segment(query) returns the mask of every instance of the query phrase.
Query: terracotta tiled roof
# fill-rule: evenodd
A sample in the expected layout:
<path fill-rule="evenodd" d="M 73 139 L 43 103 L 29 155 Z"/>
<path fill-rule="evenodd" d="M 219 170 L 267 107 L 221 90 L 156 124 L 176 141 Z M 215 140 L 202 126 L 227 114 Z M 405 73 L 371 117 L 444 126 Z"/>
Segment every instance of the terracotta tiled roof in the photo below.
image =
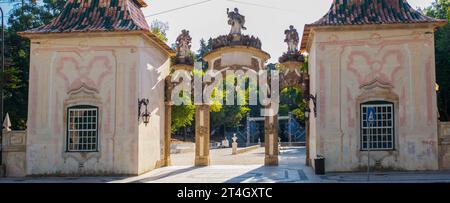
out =
<path fill-rule="evenodd" d="M 302 42 L 302 50 L 305 49 L 311 27 L 323 26 L 368 25 L 381 24 L 402 24 L 435 23 L 441 24 L 447 22 L 444 20 L 440 20 L 425 16 L 410 6 L 407 0 L 333 0 L 332 6 L 325 16 L 313 23 L 305 26 Z"/>
<path fill-rule="evenodd" d="M 23 36 L 28 37 L 37 34 L 77 33 L 98 32 L 143 32 L 154 41 L 163 49 L 169 53 L 169 55 L 173 55 L 176 53 L 168 45 L 153 34 L 151 32 L 141 8 L 147 6 L 144 0 L 68 0 L 65 5 L 59 16 L 52 20 L 49 24 L 33 29 L 18 33 Z"/>
<path fill-rule="evenodd" d="M 319 20 L 310 25 L 348 25 L 371 24 L 385 24 L 408 23 L 420 23 L 435 22 L 440 20 L 429 17 L 423 15 L 419 12 L 412 8 L 406 0 L 335 0 L 327 14 Z"/>
<path fill-rule="evenodd" d="M 31 30 L 25 31 L 25 33 L 56 33 L 79 32 L 117 31 L 149 30 L 149 27 L 140 8 L 144 6 L 143 1 L 131 0 L 68 0 L 60 15 L 48 24 Z"/>

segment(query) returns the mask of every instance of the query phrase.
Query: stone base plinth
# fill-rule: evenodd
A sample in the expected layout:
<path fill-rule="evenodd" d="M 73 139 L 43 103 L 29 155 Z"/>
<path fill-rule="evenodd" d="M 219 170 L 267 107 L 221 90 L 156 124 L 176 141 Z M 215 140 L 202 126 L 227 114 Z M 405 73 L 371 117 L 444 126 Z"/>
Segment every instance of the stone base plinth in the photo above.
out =
<path fill-rule="evenodd" d="M 3 177 L 5 177 L 5 165 L 0 165 L 0 178 Z"/>
<path fill-rule="evenodd" d="M 163 164 L 165 164 L 163 166 L 167 167 L 172 165 L 172 163 L 170 157 L 165 159 Z"/>
<path fill-rule="evenodd" d="M 279 165 L 279 161 L 278 156 L 267 156 L 266 154 L 265 159 L 265 166 L 277 166 Z"/>
<path fill-rule="evenodd" d="M 238 153 L 238 149 L 237 151 L 238 144 L 236 143 L 232 143 L 232 155 L 237 155 Z"/>
<path fill-rule="evenodd" d="M 199 167 L 208 166 L 210 165 L 210 161 L 209 157 L 196 157 L 195 160 L 195 166 Z"/>
<path fill-rule="evenodd" d="M 305 165 L 307 166 L 311 166 L 311 160 L 310 159 L 306 159 Z"/>

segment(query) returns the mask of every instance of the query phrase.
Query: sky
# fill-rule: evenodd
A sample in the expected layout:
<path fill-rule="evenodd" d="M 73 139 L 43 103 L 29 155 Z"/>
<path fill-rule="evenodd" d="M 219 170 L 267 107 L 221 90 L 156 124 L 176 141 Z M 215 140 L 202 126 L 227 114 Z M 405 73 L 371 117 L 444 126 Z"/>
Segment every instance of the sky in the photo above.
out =
<path fill-rule="evenodd" d="M 188 29 L 193 39 L 192 50 L 196 52 L 199 48 L 199 42 L 202 38 L 207 39 L 230 33 L 230 27 L 227 23 L 226 8 L 234 9 L 236 6 L 242 15 L 246 16 L 246 26 L 248 29 L 243 34 L 249 34 L 260 38 L 262 42 L 263 50 L 269 53 L 272 58 L 269 62 L 276 62 L 278 58 L 286 51 L 287 46 L 284 42 L 284 32 L 290 25 L 294 25 L 297 29 L 300 35 L 302 35 L 304 25 L 315 21 L 322 17 L 328 10 L 333 0 L 208 0 L 145 0 L 149 6 L 143 9 L 144 14 L 149 24 L 156 19 L 169 24 L 169 29 L 167 33 L 170 45 L 175 42 L 176 37 L 180 34 L 182 29 Z M 429 6 L 435 0 L 407 0 L 413 8 L 421 7 L 422 8 Z M 193 6 L 171 11 L 170 10 L 193 4 L 203 2 L 203 3 Z M 0 6 L 8 12 L 8 8 L 12 7 L 7 4 L 0 3 Z"/>
<path fill-rule="evenodd" d="M 291 25 L 295 25 L 301 37 L 303 32 L 303 28 L 305 24 L 314 22 L 322 17 L 329 9 L 333 0 L 213 0 L 193 6 L 165 13 L 159 14 L 158 13 L 200 2 L 204 2 L 204 0 L 145 0 L 150 5 L 143 10 L 149 24 L 156 19 L 169 23 L 169 30 L 167 33 L 169 41 L 169 45 L 175 42 L 176 37 L 180 34 L 182 29 L 188 29 L 193 39 L 192 46 L 193 52 L 199 49 L 199 42 L 202 38 L 206 39 L 229 33 L 230 27 L 227 23 L 226 8 L 231 10 L 237 7 L 242 15 L 246 16 L 246 24 L 247 30 L 242 33 L 253 35 L 259 37 L 262 42 L 262 49 L 270 54 L 271 58 L 270 62 L 277 62 L 278 58 L 287 50 L 287 46 L 284 42 L 284 31 Z M 413 8 L 421 7 L 422 8 L 429 6 L 435 0 L 407 0 Z"/>

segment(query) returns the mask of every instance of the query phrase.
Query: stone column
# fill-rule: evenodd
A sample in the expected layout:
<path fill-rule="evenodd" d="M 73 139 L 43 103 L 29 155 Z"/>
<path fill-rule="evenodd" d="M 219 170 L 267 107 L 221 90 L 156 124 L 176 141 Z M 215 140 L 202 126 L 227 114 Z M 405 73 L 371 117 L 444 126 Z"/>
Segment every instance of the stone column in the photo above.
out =
<path fill-rule="evenodd" d="M 210 105 L 198 105 L 196 109 L 195 132 L 195 140 L 196 144 L 195 151 L 195 166 L 208 166 L 210 163 L 209 155 L 210 141 Z"/>
<path fill-rule="evenodd" d="M 306 142 L 305 147 L 306 159 L 305 164 L 306 166 L 310 166 L 310 145 L 309 147 L 310 143 L 310 132 L 309 128 L 310 130 L 309 123 L 309 117 L 306 121 L 305 119 L 305 126 L 306 136 L 306 140 L 305 140 Z"/>
<path fill-rule="evenodd" d="M 238 146 L 236 134 L 235 133 L 232 139 L 233 140 L 232 147 L 232 155 L 236 155 L 238 154 L 237 151 Z"/>
<path fill-rule="evenodd" d="M 278 156 L 279 152 L 278 145 L 278 116 L 269 116 L 265 118 L 265 165 L 268 166 L 278 166 Z"/>
<path fill-rule="evenodd" d="M 172 100 L 171 96 L 173 88 L 173 84 L 171 81 L 171 76 L 169 75 L 165 80 L 165 109 L 164 113 L 165 117 L 164 122 L 164 135 L 163 156 L 163 161 L 162 166 L 170 166 L 171 164 L 170 150 L 171 144 L 171 133 L 172 133 L 171 129 L 172 119 L 171 120 L 172 112 Z"/>
<path fill-rule="evenodd" d="M 163 165 L 166 166 L 170 166 L 171 164 L 170 150 L 171 144 L 171 116 L 172 106 L 171 102 L 165 102 L 165 121 L 164 125 L 165 127 L 164 146 L 164 161 Z"/>
<path fill-rule="evenodd" d="M 247 138 L 246 145 L 247 147 L 250 146 L 251 142 L 250 129 L 250 113 L 247 113 L 246 129 L 246 134 Z"/>

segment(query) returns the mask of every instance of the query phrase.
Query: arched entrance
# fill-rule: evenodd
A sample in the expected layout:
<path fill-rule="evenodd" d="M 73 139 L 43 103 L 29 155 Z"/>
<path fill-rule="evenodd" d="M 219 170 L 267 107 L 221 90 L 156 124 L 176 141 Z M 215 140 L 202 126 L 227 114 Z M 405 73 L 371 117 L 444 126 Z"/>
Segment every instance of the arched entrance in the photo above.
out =
<path fill-rule="evenodd" d="M 257 37 L 240 34 L 240 30 L 244 27 L 236 27 L 236 23 L 242 23 L 242 17 L 235 8 L 235 11 L 228 14 L 233 27 L 232 32 L 228 35 L 219 36 L 213 40 L 212 51 L 202 58 L 209 65 L 205 75 L 201 76 L 200 83 L 194 75 L 193 94 L 201 93 L 200 100 L 194 98 L 196 107 L 195 124 L 195 166 L 206 166 L 210 165 L 210 149 L 211 129 L 210 116 L 211 101 L 209 100 L 212 93 L 212 89 L 218 85 L 218 80 L 223 80 L 222 75 L 243 75 L 258 84 L 258 94 L 255 99 L 260 99 L 263 107 L 261 114 L 264 118 L 264 133 L 265 153 L 264 164 L 267 166 L 277 166 L 279 163 L 279 141 L 278 137 L 279 131 L 278 115 L 280 86 L 282 90 L 287 87 L 297 87 L 303 89 L 303 93 L 307 95 L 308 89 L 305 83 L 307 76 L 307 72 L 301 72 L 301 68 L 304 61 L 303 56 L 297 51 L 293 52 L 289 52 L 280 59 L 280 69 L 275 71 L 267 70 L 265 63 L 270 59 L 270 55 L 261 49 L 261 42 Z M 187 53 L 189 51 L 191 38 L 188 31 L 184 31 L 177 39 L 177 56 L 173 62 L 172 71 L 185 70 L 192 72 L 194 68 Z M 170 76 L 166 81 L 166 112 L 164 153 L 164 161 L 166 166 L 170 164 L 171 118 L 171 107 L 172 103 L 171 99 L 173 88 L 183 82 L 182 80 L 174 82 Z M 233 88 L 240 86 L 243 81 L 236 80 L 236 84 Z M 296 47 L 298 47 L 298 33 L 290 33 L 297 35 L 297 42 Z M 294 47 L 290 44 L 290 48 Z"/>

